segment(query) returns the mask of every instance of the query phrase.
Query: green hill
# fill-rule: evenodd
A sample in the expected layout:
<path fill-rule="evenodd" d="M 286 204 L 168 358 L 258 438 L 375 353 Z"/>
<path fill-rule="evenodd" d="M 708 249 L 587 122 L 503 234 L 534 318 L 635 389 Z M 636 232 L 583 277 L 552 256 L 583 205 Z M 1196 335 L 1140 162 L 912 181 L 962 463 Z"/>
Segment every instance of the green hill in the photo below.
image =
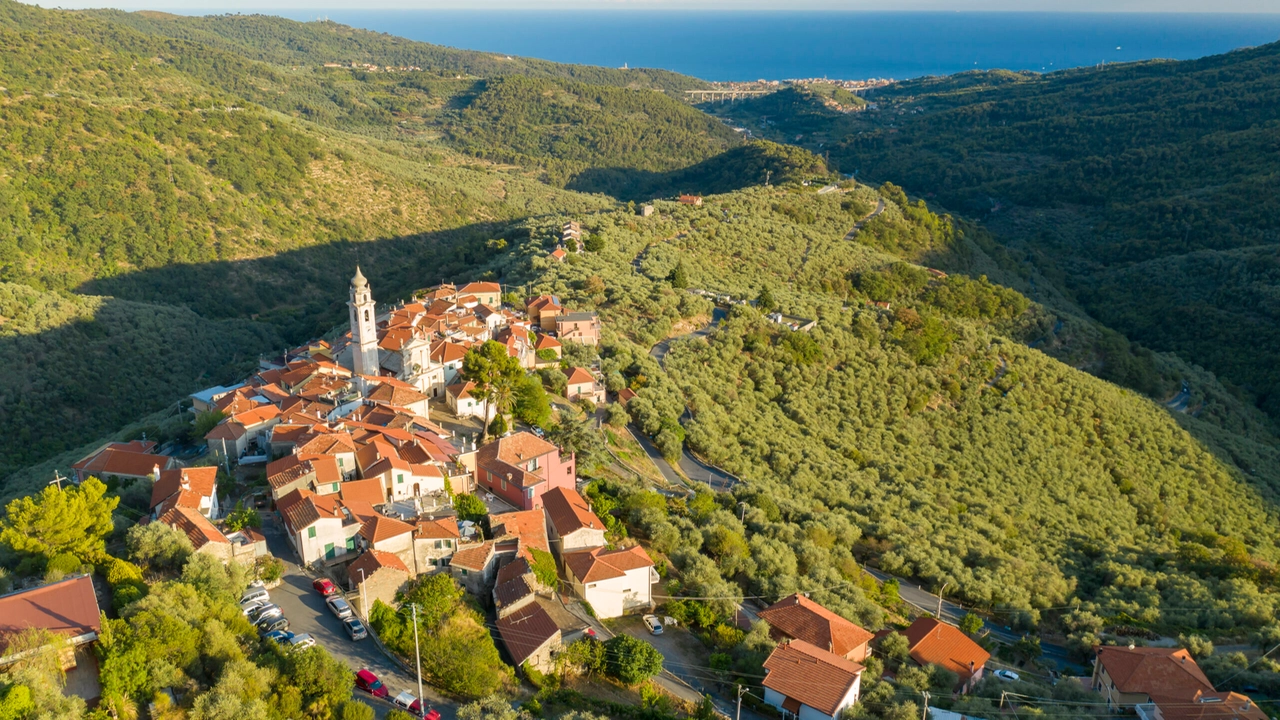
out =
<path fill-rule="evenodd" d="M 1276 149 L 1280 122 L 1280 43 L 1189 61 L 1153 61 L 1050 73 L 976 72 L 904 82 L 869 95 L 876 108 L 848 115 L 830 112 L 815 99 L 792 90 L 730 108 L 740 122 L 767 115 L 771 133 L 812 147 L 824 142 L 839 169 L 869 178 L 890 179 L 917 194 L 969 215 L 983 218 L 1012 254 L 1076 297 L 1094 317 L 1153 349 L 1175 352 L 1223 377 L 1274 417 L 1280 417 L 1280 311 L 1271 292 L 1280 255 Z"/>
<path fill-rule="evenodd" d="M 559 293 L 570 305 L 598 306 L 606 322 L 603 370 L 611 390 L 629 386 L 639 392 L 625 407 L 633 422 L 671 453 L 683 441 L 701 456 L 743 478 L 730 497 L 689 503 L 688 517 L 666 517 L 638 508 L 628 516 L 657 548 L 691 572 L 708 559 L 737 593 L 775 598 L 799 590 L 878 628 L 883 613 L 858 577 L 863 561 L 940 586 L 968 605 L 1004 609 L 1009 622 L 1057 621 L 1072 605 L 1095 613 L 1109 625 L 1126 622 L 1160 630 L 1237 634 L 1269 623 L 1279 598 L 1274 570 L 1280 558 L 1280 448 L 1261 415 L 1202 374 L 1205 412 L 1193 418 L 1087 374 L 1024 344 L 1026 326 L 1056 323 L 1053 312 L 955 265 L 944 279 L 902 259 L 888 247 L 949 247 L 972 268 L 994 266 L 963 226 L 862 186 L 824 195 L 793 185 L 708 197 L 701 208 L 659 202 L 657 215 L 643 219 L 617 212 L 588 217 L 583 225 L 607 239 L 602 251 L 563 263 L 513 259 L 509 274 L 528 273 L 536 291 Z M 655 342 L 706 322 L 710 302 L 670 285 L 676 266 L 691 287 L 752 299 L 768 294 L 782 311 L 818 321 L 812 332 L 792 332 L 741 306 L 707 339 L 675 340 L 661 366 L 648 353 Z M 845 240 L 847 230 L 883 197 L 887 206 L 876 227 Z M 690 594 L 716 596 L 700 568 Z M 1089 323 L 1058 315 L 1069 326 Z"/>

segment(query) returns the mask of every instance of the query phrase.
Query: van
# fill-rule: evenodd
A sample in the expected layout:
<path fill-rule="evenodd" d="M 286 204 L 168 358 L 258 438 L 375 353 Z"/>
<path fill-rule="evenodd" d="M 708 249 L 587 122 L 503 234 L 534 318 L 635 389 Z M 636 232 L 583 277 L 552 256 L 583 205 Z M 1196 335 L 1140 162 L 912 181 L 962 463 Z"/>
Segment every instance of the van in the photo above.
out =
<path fill-rule="evenodd" d="M 269 601 L 269 592 L 264 587 L 251 587 L 242 595 L 241 602 L 242 605 L 249 602 L 256 601 Z"/>

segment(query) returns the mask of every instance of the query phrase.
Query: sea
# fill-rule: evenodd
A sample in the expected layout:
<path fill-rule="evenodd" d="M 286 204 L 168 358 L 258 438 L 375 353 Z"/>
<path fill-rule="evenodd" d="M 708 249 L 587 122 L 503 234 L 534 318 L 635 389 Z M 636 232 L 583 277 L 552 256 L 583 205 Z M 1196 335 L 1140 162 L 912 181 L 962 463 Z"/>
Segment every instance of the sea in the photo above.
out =
<path fill-rule="evenodd" d="M 299 20 L 330 19 L 341 23 L 441 45 L 578 64 L 662 68 L 717 81 L 781 80 L 805 78 L 860 79 L 903 79 L 981 69 L 1001 69 L 1043 71 L 1154 58 L 1189 59 L 1280 40 L 1280 14 L 974 12 L 834 12 L 629 10 L 474 10 L 340 11 L 308 12 L 295 9 L 273 12 Z"/>

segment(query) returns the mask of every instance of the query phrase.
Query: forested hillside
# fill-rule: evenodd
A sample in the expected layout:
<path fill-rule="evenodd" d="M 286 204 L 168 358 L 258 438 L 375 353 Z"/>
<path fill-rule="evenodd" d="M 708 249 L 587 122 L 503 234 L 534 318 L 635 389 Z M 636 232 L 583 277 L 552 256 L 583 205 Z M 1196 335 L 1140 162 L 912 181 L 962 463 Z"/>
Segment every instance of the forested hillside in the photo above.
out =
<path fill-rule="evenodd" d="M 700 584 L 685 588 L 693 595 L 722 596 L 726 590 L 774 599 L 799 589 L 877 628 L 881 612 L 858 579 L 863 561 L 940 586 L 969 604 L 1006 609 L 1014 623 L 1060 618 L 1070 606 L 1094 613 L 1106 623 L 1130 622 L 1164 631 L 1194 628 L 1238 633 L 1270 623 L 1280 599 L 1275 563 L 1280 560 L 1280 452 L 1257 412 L 1218 387 L 1201 418 L 1178 414 L 1054 359 L 1023 341 L 1025 327 L 1064 319 L 971 271 L 991 262 L 955 222 L 903 201 L 892 186 L 878 194 L 862 185 L 823 195 L 794 185 L 707 198 L 701 209 L 661 202 L 654 218 L 605 213 L 583 223 L 606 240 L 602 250 L 563 264 L 546 261 L 545 231 L 517 252 L 509 273 L 528 272 L 538 291 L 559 293 L 572 305 L 596 305 L 606 321 L 603 368 L 610 389 L 635 388 L 626 413 L 670 455 L 682 444 L 744 479 L 727 498 L 690 501 L 690 519 L 634 510 L 629 518 Z M 811 332 L 794 332 L 766 319 L 757 308 L 736 307 L 708 339 L 676 340 L 661 364 L 648 354 L 654 342 L 709 318 L 710 302 L 678 286 L 688 284 L 819 321 Z M 902 260 L 898 253 L 923 245 L 951 250 L 947 277 Z M 850 242 L 844 232 L 883 198 L 887 209 Z M 703 564 L 710 560 L 727 586 L 709 587 Z"/>
<path fill-rule="evenodd" d="M 859 177 L 889 179 L 957 211 L 982 218 L 1015 256 L 1070 293 L 1100 321 L 1156 350 L 1173 351 L 1226 379 L 1274 417 L 1280 417 L 1280 314 L 1273 291 L 1280 260 L 1280 208 L 1276 183 L 1280 109 L 1280 43 L 1192 61 L 1153 61 L 1050 73 L 977 72 L 900 83 L 868 96 L 879 107 L 849 116 L 833 112 L 799 91 L 783 92 L 729 109 L 743 123 L 769 118 L 767 134 L 829 149 L 832 164 Z"/>

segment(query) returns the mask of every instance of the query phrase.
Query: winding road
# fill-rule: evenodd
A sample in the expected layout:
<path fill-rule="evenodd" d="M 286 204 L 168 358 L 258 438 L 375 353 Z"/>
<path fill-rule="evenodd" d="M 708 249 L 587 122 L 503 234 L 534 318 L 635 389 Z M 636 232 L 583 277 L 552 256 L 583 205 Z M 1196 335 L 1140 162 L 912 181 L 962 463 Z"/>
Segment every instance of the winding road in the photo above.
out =
<path fill-rule="evenodd" d="M 868 222 L 875 218 L 885 210 L 886 206 L 884 199 L 879 198 L 875 209 L 870 213 L 856 223 L 848 233 L 844 236 L 844 240 L 848 241 L 852 241 L 856 235 L 865 225 Z"/>

